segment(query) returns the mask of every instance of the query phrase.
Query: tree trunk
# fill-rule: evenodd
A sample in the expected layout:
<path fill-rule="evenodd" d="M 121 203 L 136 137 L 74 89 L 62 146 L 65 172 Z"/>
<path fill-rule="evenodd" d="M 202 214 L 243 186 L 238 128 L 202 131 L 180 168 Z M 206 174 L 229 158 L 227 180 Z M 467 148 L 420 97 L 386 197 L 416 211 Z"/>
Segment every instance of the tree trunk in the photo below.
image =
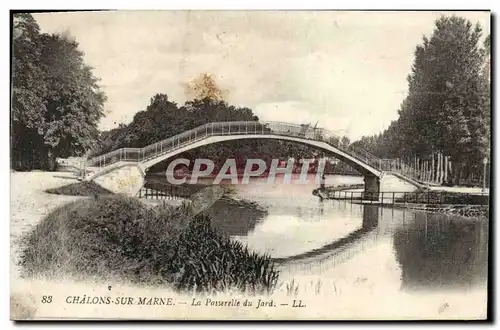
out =
<path fill-rule="evenodd" d="M 444 156 L 444 164 L 443 162 L 444 170 L 444 180 L 443 180 L 447 185 L 448 183 L 448 157 L 446 156 Z"/>
<path fill-rule="evenodd" d="M 438 152 L 437 155 L 437 180 L 438 184 L 442 185 L 442 156 L 440 152 Z"/>
<path fill-rule="evenodd" d="M 46 159 L 47 169 L 49 171 L 55 171 L 57 166 L 56 161 L 56 156 L 52 148 L 48 148 L 47 153 L 47 161 Z"/>
<path fill-rule="evenodd" d="M 470 170 L 471 164 L 469 164 L 467 163 L 465 167 L 465 171 L 464 175 L 465 179 L 465 185 L 467 185 L 471 184 L 471 175 L 470 177 L 471 172 Z"/>
<path fill-rule="evenodd" d="M 453 180 L 452 184 L 457 186 L 460 184 L 461 168 L 460 164 L 461 165 L 460 161 L 453 161 L 451 162 L 452 166 L 452 172 Z"/>
<path fill-rule="evenodd" d="M 429 179 L 429 160 L 426 160 L 425 165 L 426 180 L 428 183 Z"/>
<path fill-rule="evenodd" d="M 442 183 L 445 184 L 447 183 L 447 159 L 445 155 L 443 154 L 441 155 L 442 159 Z"/>
<path fill-rule="evenodd" d="M 436 181 L 435 168 L 435 163 L 434 152 L 431 156 L 431 180 L 429 181 L 434 182 Z"/>

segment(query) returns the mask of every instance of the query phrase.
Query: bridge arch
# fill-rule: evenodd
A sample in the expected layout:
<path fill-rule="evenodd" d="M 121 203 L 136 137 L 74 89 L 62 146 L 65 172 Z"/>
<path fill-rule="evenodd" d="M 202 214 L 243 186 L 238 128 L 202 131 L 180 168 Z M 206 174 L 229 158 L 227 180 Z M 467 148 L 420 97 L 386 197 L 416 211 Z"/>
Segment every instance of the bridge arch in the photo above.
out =
<path fill-rule="evenodd" d="M 327 143 L 326 142 L 303 138 L 273 134 L 256 135 L 252 134 L 242 135 L 231 135 L 211 136 L 154 158 L 144 161 L 139 164 L 145 173 L 151 167 L 161 162 L 174 157 L 184 152 L 212 144 L 229 141 L 248 139 L 268 139 L 295 142 L 304 145 L 310 146 L 334 156 L 366 176 L 373 176 L 380 178 L 383 172 L 370 165 Z"/>

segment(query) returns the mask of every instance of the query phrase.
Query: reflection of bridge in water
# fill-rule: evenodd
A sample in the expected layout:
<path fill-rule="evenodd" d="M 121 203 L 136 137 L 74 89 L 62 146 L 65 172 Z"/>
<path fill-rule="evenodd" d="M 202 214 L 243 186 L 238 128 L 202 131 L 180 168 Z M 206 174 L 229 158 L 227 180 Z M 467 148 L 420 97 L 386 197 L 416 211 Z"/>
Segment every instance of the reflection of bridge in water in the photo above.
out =
<path fill-rule="evenodd" d="M 488 272 L 488 222 L 480 219 L 473 220 L 462 218 L 456 218 L 441 214 L 434 214 L 416 211 L 398 210 L 383 208 L 377 206 L 363 205 L 363 223 L 362 227 L 346 236 L 322 247 L 302 254 L 284 258 L 275 258 L 280 270 L 291 272 L 298 271 L 304 271 L 309 274 L 320 274 L 359 255 L 376 245 L 381 237 L 390 235 L 392 239 L 394 257 L 401 270 L 401 289 L 410 290 L 437 288 L 438 289 L 481 286 L 487 284 Z"/>
<path fill-rule="evenodd" d="M 297 269 L 328 268 L 344 262 L 350 259 L 376 244 L 377 238 L 379 234 L 378 229 L 379 212 L 380 208 L 376 206 L 366 205 L 363 208 L 363 219 L 361 228 L 352 232 L 348 235 L 322 247 L 297 255 L 281 258 L 272 258 L 281 268 L 285 267 L 291 270 Z"/>

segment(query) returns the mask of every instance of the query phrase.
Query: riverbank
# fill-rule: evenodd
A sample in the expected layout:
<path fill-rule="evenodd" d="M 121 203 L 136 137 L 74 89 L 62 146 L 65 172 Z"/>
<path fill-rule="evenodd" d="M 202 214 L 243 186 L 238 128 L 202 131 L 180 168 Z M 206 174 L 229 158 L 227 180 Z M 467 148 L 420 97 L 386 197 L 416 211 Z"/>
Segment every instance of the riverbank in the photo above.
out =
<path fill-rule="evenodd" d="M 414 203 L 403 203 L 399 202 L 393 203 L 385 203 L 376 201 L 362 200 L 352 200 L 351 202 L 355 204 L 378 206 L 379 207 L 403 209 L 421 211 L 429 213 L 437 213 L 462 217 L 467 218 L 474 218 L 488 220 L 489 218 L 489 206 L 487 205 L 454 204 L 436 204 Z"/>
<path fill-rule="evenodd" d="M 313 195 L 317 196 L 321 199 L 348 200 L 352 203 L 374 205 L 381 207 L 392 207 L 415 210 L 434 213 L 440 213 L 470 218 L 489 218 L 489 190 L 485 190 L 480 188 L 466 187 L 447 187 L 441 186 L 433 187 L 424 191 L 406 192 L 386 192 L 381 192 L 378 200 L 363 199 L 364 184 L 352 184 L 350 185 L 344 185 L 330 186 L 323 188 L 317 188 L 312 191 Z"/>

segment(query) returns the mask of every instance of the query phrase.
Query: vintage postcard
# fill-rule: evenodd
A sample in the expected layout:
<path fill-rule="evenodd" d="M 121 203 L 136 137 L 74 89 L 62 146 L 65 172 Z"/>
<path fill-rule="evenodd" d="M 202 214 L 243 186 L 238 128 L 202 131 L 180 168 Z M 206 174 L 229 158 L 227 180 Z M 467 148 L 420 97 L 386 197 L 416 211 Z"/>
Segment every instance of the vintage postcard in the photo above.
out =
<path fill-rule="evenodd" d="M 145 11 L 12 12 L 11 120 L 10 317 L 14 320 L 426 320 L 483 320 L 488 318 L 489 197 L 491 157 L 490 49 L 490 11 L 474 11 L 182 11 L 153 10 Z"/>

